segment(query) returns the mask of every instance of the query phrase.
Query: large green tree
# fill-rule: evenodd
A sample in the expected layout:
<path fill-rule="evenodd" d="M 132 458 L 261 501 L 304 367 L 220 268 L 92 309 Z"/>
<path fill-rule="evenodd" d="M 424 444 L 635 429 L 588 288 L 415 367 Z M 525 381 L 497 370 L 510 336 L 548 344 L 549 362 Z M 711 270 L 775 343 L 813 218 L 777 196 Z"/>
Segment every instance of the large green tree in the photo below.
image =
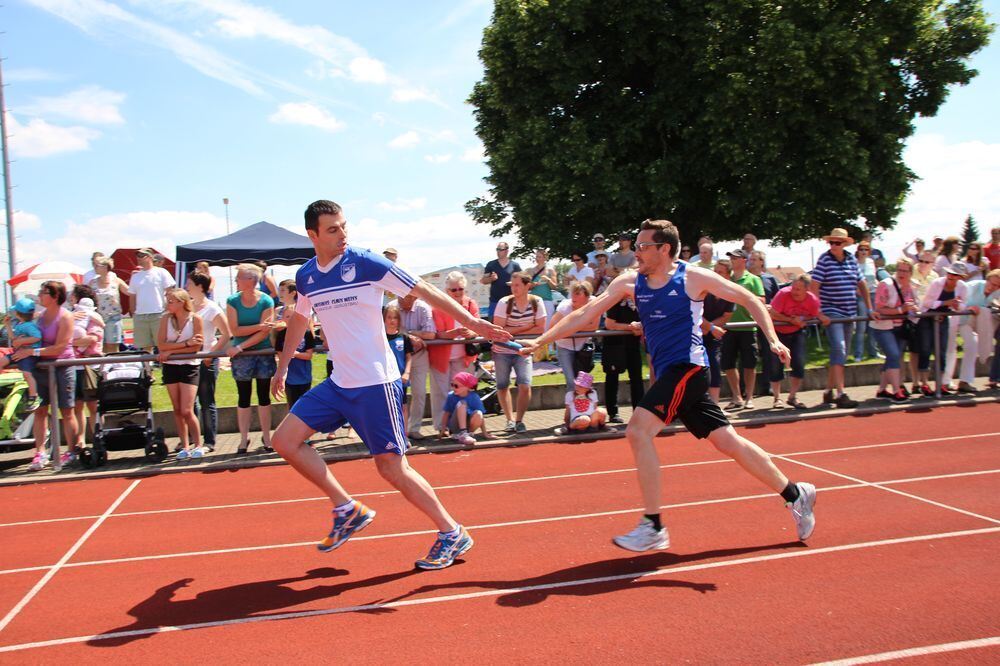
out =
<path fill-rule="evenodd" d="M 914 174 L 903 164 L 902 151 L 916 115 L 935 115 L 952 85 L 967 83 L 976 73 L 966 61 L 986 44 L 991 30 L 979 1 L 877 0 L 498 0 L 480 52 L 486 71 L 470 97 L 490 169 L 488 194 L 466 204 L 475 220 L 492 226 L 494 236 L 516 232 L 521 249 L 547 247 L 564 256 L 593 235 L 632 229 L 645 217 L 668 217 L 679 224 L 686 239 L 705 232 L 718 240 L 738 237 L 747 231 L 783 242 L 812 238 L 863 218 L 873 228 L 892 227 Z"/>

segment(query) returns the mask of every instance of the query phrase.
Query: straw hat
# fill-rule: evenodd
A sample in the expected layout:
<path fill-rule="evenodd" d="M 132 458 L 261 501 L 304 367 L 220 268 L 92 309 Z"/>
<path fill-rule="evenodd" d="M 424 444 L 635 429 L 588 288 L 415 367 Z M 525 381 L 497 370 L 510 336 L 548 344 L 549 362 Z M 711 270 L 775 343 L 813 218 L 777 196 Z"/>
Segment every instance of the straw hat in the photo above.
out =
<path fill-rule="evenodd" d="M 835 240 L 844 241 L 847 246 L 854 244 L 855 240 L 851 237 L 846 229 L 842 228 L 834 228 L 828 236 L 824 236 L 822 240 L 827 241 Z"/>

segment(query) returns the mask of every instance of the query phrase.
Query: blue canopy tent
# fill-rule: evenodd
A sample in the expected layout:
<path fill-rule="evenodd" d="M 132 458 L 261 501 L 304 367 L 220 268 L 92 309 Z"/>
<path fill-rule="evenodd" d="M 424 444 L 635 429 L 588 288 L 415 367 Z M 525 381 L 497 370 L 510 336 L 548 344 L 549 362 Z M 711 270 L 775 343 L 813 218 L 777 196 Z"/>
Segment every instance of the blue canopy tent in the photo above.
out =
<path fill-rule="evenodd" d="M 271 265 L 293 265 L 305 263 L 316 254 L 309 238 L 267 222 L 261 221 L 222 237 L 178 246 L 176 252 L 176 277 L 178 284 L 184 284 L 188 264 L 204 261 L 216 266 L 231 266 L 241 263 L 262 260 Z"/>

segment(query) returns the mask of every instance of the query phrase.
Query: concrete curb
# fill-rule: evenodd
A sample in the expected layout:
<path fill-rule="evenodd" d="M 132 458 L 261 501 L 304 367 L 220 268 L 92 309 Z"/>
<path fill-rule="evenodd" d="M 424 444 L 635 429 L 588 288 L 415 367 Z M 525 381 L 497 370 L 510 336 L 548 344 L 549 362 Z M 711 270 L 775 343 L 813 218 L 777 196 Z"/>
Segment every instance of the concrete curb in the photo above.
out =
<path fill-rule="evenodd" d="M 258 467 L 288 464 L 279 456 L 271 453 L 263 455 L 231 455 L 217 461 L 178 463 L 172 460 L 160 466 L 150 465 L 134 469 L 93 471 L 86 474 L 69 476 L 53 472 L 47 475 L 34 474 L 30 477 L 0 478 L 0 487 L 78 481 L 96 478 L 138 478 L 180 473 L 233 471 Z M 955 396 L 944 400 L 929 399 L 922 403 L 867 405 L 852 409 L 824 409 L 820 411 L 799 411 L 786 409 L 776 413 L 731 420 L 734 427 L 752 427 L 800 421 L 846 417 L 850 416 L 859 417 L 891 412 L 908 411 L 920 412 L 944 407 L 961 407 L 1000 402 L 1000 396 Z M 603 431 L 573 435 L 543 435 L 534 437 L 486 440 L 467 446 L 448 440 L 428 446 L 421 444 L 412 446 L 407 455 L 448 453 L 496 448 L 512 448 L 543 444 L 579 444 L 625 438 L 625 427 L 620 426 Z M 371 457 L 367 451 L 339 451 L 335 449 L 321 454 L 326 463 L 355 460 Z M 660 436 L 686 431 L 682 424 L 674 424 L 661 429 Z M 363 447 L 351 444 L 352 450 Z"/>

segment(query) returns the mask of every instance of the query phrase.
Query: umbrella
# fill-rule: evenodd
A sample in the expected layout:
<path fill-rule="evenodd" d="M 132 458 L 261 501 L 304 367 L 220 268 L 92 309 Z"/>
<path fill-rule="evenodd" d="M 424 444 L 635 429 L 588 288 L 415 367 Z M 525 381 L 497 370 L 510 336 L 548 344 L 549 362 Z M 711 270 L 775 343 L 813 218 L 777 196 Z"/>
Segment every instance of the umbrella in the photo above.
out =
<path fill-rule="evenodd" d="M 74 284 L 82 282 L 82 277 L 85 271 L 71 263 L 63 261 L 46 261 L 26 268 L 9 279 L 8 284 L 12 286 L 16 294 L 34 293 L 44 281 L 54 280 L 62 282 L 70 289 Z"/>

